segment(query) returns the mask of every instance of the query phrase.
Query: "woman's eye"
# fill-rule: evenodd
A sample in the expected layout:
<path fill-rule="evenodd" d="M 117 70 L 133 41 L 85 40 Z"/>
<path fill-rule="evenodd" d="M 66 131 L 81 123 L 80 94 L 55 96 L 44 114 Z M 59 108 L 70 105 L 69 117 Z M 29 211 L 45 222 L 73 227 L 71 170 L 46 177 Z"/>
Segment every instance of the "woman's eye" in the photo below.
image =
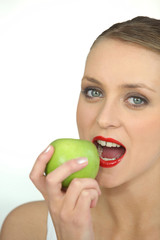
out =
<path fill-rule="evenodd" d="M 132 96 L 127 98 L 127 102 L 134 107 L 140 107 L 146 105 L 148 102 L 145 98 L 136 96 Z"/>
<path fill-rule="evenodd" d="M 101 90 L 94 88 L 87 88 L 81 92 L 88 98 L 102 98 L 103 95 Z"/>

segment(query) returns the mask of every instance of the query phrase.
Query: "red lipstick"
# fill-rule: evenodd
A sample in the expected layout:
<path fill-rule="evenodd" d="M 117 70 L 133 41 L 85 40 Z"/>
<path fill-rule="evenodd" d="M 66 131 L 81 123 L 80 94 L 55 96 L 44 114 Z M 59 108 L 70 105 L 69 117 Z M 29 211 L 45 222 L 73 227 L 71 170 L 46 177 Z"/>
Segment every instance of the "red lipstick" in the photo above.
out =
<path fill-rule="evenodd" d="M 98 150 L 100 158 L 100 166 L 106 168 L 110 168 L 115 166 L 120 163 L 126 152 L 126 149 L 124 145 L 118 141 L 112 138 L 105 138 L 101 136 L 96 136 L 92 141 L 96 146 Z M 112 144 L 117 144 L 120 146 L 118 147 L 105 147 L 108 145 L 102 146 L 99 142 L 98 144 L 98 140 L 101 141 Z M 110 158 L 106 158 L 104 152 L 106 152 L 107 154 L 108 151 L 113 152 L 114 150 L 114 158 L 108 159 Z M 115 154 L 115 150 L 116 148 L 116 152 Z M 112 149 L 113 151 L 110 150 Z M 109 150 L 106 150 L 107 149 Z"/>

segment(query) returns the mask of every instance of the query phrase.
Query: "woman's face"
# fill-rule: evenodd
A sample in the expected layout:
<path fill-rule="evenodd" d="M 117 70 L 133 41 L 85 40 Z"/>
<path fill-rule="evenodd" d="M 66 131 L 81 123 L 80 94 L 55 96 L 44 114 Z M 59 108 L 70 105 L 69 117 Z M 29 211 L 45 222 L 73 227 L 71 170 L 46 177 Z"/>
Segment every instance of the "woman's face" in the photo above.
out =
<path fill-rule="evenodd" d="M 109 39 L 107 40 L 101 40 L 93 47 L 88 56 L 84 73 L 79 101 L 77 111 L 77 122 L 80 138 L 95 142 L 99 149 L 101 161 L 101 166 L 97 178 L 100 185 L 107 187 L 114 187 L 131 180 L 146 173 L 156 166 L 160 168 L 160 55 L 135 44 L 126 43 L 118 40 Z M 118 142 L 120 146 L 113 144 Z"/>

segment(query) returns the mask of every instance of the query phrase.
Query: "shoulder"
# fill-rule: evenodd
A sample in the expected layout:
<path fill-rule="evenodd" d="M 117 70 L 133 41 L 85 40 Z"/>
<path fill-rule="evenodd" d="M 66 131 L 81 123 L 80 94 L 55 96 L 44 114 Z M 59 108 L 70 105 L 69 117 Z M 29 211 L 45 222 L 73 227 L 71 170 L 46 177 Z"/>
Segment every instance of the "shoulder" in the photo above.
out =
<path fill-rule="evenodd" d="M 0 239 L 3 240 L 30 240 L 34 239 L 45 240 L 46 238 L 47 225 L 47 221 L 48 209 L 46 204 L 45 201 L 38 201 L 36 202 L 32 202 L 24 204 L 14 209 L 6 218 L 3 224 L 1 232 L 1 235 Z"/>

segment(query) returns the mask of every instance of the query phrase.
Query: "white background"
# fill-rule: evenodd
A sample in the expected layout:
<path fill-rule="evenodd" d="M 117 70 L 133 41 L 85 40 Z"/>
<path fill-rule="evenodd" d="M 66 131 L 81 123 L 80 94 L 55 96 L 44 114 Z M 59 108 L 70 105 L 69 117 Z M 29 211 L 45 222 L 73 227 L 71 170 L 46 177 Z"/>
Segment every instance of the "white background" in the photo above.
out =
<path fill-rule="evenodd" d="M 15 207 L 28 201 L 41 200 L 42 196 L 30 181 L 28 175 L 39 153 L 52 141 L 57 138 L 65 137 L 78 138 L 78 134 L 76 126 L 76 108 L 85 61 L 87 54 L 92 43 L 98 35 L 112 24 L 118 21 L 127 20 L 138 15 L 146 15 L 151 17 L 160 18 L 160 0 L 104 0 L 36 0 L 0 0 L 0 226 L 8 213 Z"/>

